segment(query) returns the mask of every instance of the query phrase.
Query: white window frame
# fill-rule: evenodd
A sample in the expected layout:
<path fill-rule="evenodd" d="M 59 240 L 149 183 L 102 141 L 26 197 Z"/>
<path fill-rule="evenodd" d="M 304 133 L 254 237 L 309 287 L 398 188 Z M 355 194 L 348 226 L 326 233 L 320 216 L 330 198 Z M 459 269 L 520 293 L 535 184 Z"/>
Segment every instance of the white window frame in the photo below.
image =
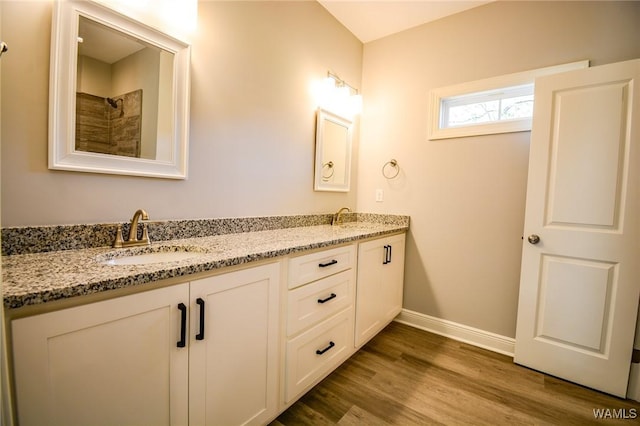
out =
<path fill-rule="evenodd" d="M 477 124 L 463 125 L 452 127 L 442 127 L 443 104 L 447 102 L 452 103 L 452 99 L 463 97 L 474 97 L 484 93 L 509 88 L 534 84 L 535 78 L 567 71 L 586 68 L 589 66 L 589 60 L 575 62 L 532 70 L 479 80 L 432 90 L 429 94 L 428 131 L 428 140 L 434 140 L 513 132 L 530 131 L 532 119 L 528 118 L 495 121 Z"/>

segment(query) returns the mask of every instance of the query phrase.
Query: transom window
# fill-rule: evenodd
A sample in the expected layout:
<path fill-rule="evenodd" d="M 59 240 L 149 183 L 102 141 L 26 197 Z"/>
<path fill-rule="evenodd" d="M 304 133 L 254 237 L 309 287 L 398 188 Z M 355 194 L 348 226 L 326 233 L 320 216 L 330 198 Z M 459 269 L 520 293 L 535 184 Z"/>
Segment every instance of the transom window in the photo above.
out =
<path fill-rule="evenodd" d="M 429 139 L 441 139 L 492 134 L 525 131 L 531 130 L 534 100 L 534 82 L 537 77 L 588 67 L 589 60 L 570 63 L 496 77 L 433 90 L 430 93 L 428 125 Z"/>
<path fill-rule="evenodd" d="M 476 124 L 526 118 L 531 118 L 533 113 L 533 84 L 509 87 L 492 91 L 471 93 L 466 95 L 445 98 L 441 100 L 441 116 L 440 127 L 446 128 Z"/>

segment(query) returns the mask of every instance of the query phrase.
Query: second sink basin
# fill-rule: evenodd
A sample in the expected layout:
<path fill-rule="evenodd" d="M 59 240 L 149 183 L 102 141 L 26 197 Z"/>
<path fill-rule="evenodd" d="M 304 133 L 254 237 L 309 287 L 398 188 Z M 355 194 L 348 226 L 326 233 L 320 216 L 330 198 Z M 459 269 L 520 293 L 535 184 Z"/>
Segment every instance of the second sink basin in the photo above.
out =
<path fill-rule="evenodd" d="M 143 265 L 148 264 L 172 262 L 195 258 L 202 256 L 207 253 L 190 247 L 166 247 L 168 248 L 146 249 L 144 252 L 136 251 L 129 253 L 118 252 L 108 255 L 104 255 L 97 259 L 101 263 L 112 266 L 121 265 Z"/>

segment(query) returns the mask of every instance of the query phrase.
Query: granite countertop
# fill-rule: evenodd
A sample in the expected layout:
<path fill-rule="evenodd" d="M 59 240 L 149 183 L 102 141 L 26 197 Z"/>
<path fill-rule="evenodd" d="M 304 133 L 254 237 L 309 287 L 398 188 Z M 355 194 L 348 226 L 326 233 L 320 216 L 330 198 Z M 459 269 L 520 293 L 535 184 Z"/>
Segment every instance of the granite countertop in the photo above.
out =
<path fill-rule="evenodd" d="M 357 221 L 338 226 L 324 225 L 298 227 L 261 231 L 234 233 L 196 238 L 174 239 L 136 248 L 116 249 L 105 247 L 2 256 L 4 308 L 11 309 L 110 290 L 139 285 L 155 281 L 223 268 L 329 246 L 408 230 L 408 225 L 374 223 Z M 139 254 L 156 251 L 186 251 L 198 253 L 197 257 L 177 261 L 139 265 L 108 265 L 104 261 L 129 254 Z"/>

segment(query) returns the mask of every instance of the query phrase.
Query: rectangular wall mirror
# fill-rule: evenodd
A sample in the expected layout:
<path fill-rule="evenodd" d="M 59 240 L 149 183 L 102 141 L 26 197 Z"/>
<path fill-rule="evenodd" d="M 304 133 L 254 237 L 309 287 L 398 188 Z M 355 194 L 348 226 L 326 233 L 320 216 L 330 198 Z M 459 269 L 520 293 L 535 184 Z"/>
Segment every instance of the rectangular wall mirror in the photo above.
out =
<path fill-rule="evenodd" d="M 316 144 L 315 175 L 314 190 L 319 191 L 331 191 L 346 192 L 350 190 L 351 152 L 352 138 L 352 121 L 331 113 L 320 108 L 317 113 Z"/>
<path fill-rule="evenodd" d="M 182 179 L 187 176 L 189 79 L 190 46 L 185 43 L 94 2 L 70 0 L 55 2 L 52 30 L 49 129 L 49 168 L 54 169 Z"/>

